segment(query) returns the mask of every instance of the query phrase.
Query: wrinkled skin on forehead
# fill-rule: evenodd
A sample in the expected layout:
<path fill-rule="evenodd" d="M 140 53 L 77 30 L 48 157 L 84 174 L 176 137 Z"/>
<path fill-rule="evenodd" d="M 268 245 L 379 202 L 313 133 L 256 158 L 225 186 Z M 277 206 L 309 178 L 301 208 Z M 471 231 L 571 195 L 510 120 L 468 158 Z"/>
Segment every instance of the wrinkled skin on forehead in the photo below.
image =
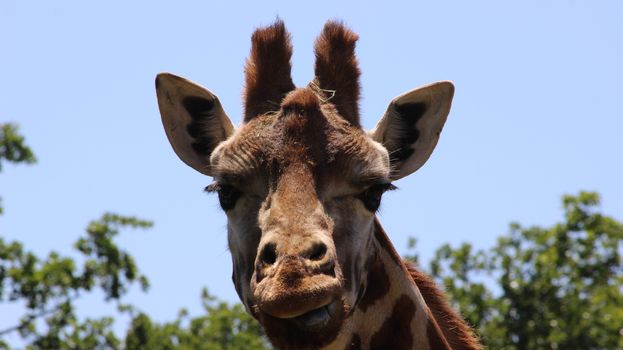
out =
<path fill-rule="evenodd" d="M 285 99 L 279 111 L 254 118 L 214 151 L 211 161 L 215 170 L 215 179 L 219 184 L 236 187 L 242 193 L 236 202 L 235 207 L 228 211 L 228 238 L 234 265 L 233 277 L 237 292 L 250 312 L 258 317 L 257 301 L 252 289 L 257 286 L 258 275 L 263 273 L 256 268 L 259 247 L 266 240 L 282 245 L 280 251 L 297 251 L 284 245 L 298 246 L 311 238 L 322 241 L 328 247 L 328 253 L 338 258 L 334 269 L 327 274 L 337 284 L 334 288 L 346 315 L 357 301 L 357 290 L 365 290 L 365 265 L 373 235 L 374 213 L 365 207 L 359 196 L 367 188 L 378 183 L 389 183 L 389 160 L 386 150 L 363 132 L 340 117 L 331 104 L 323 104 L 320 98 L 310 89 L 299 89 L 290 93 Z"/>

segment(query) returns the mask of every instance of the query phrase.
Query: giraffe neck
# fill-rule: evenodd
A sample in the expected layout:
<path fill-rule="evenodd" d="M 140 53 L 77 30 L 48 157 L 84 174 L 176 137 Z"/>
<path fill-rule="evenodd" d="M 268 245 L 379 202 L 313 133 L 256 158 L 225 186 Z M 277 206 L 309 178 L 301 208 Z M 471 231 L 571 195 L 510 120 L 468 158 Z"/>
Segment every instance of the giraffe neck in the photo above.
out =
<path fill-rule="evenodd" d="M 375 224 L 375 234 L 374 251 L 370 256 L 370 261 L 368 265 L 367 289 L 359 301 L 353 313 L 345 323 L 344 328 L 336 340 L 325 349 L 369 350 L 382 349 L 420 349 L 441 350 L 450 349 L 426 303 L 404 264 L 377 220 Z"/>

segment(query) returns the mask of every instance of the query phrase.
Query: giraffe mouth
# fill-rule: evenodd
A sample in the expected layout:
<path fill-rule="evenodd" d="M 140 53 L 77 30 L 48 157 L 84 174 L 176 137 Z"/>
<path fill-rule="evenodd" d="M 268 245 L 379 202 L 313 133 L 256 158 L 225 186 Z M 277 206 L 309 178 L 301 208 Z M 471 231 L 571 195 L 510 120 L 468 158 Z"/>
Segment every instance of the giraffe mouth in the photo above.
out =
<path fill-rule="evenodd" d="M 328 325 L 333 316 L 337 313 L 338 301 L 334 299 L 331 303 L 298 316 L 291 319 L 298 327 L 303 329 L 310 330 L 320 329 Z"/>
<path fill-rule="evenodd" d="M 297 316 L 288 318 L 276 317 L 258 308 L 256 316 L 262 325 L 267 335 L 278 348 L 289 349 L 317 349 L 321 348 L 337 336 L 344 321 L 347 312 L 345 302 L 343 298 L 337 297 L 327 304 L 307 311 Z"/>
<path fill-rule="evenodd" d="M 298 281 L 294 284 L 283 284 L 279 279 L 271 281 L 265 280 L 259 283 L 254 290 L 255 298 L 257 302 L 258 310 L 275 318 L 291 321 L 302 324 L 314 324 L 330 316 L 336 304 L 341 305 L 340 298 L 341 285 L 339 280 L 329 276 L 323 275 L 313 275 Z"/>

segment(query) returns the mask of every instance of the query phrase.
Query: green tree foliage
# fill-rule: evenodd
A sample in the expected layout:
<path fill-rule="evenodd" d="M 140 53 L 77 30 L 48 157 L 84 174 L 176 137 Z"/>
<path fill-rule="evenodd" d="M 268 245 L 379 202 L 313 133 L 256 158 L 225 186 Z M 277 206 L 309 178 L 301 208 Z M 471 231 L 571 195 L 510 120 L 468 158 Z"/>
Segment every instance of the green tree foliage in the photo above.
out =
<path fill-rule="evenodd" d="M 134 317 L 125 339 L 125 349 L 130 350 L 149 349 L 164 350 L 255 350 L 270 349 L 270 346 L 259 324 L 244 309 L 241 304 L 231 306 L 224 302 L 216 300 L 205 289 L 202 293 L 202 302 L 205 315 L 193 318 L 189 317 L 183 309 L 175 321 L 159 325 L 152 322 L 147 315 L 141 313 Z"/>
<path fill-rule="evenodd" d="M 0 172 L 2 171 L 3 165 L 3 161 L 6 161 L 14 163 L 33 163 L 37 161 L 31 149 L 25 144 L 23 136 L 18 133 L 16 125 L 8 123 L 2 123 L 0 126 Z M 1 198 L 0 199 L 0 214 L 3 213 Z"/>
<path fill-rule="evenodd" d="M 37 161 L 31 149 L 25 144 L 24 139 L 25 138 L 18 133 L 18 128 L 15 124 L 7 123 L 2 123 L 0 126 L 0 172 L 2 169 L 2 161 L 4 160 L 15 163 L 33 163 Z"/>
<path fill-rule="evenodd" d="M 148 286 L 147 278 L 139 274 L 133 258 L 129 254 L 118 247 L 113 240 L 122 227 L 146 228 L 151 226 L 150 222 L 130 217 L 126 217 L 113 214 L 105 214 L 98 220 L 90 222 L 85 235 L 76 242 L 75 247 L 83 257 L 81 265 L 75 259 L 52 252 L 43 260 L 25 249 L 19 242 L 6 242 L 0 237 L 0 302 L 22 302 L 26 305 L 24 314 L 13 327 L 0 331 L 0 336 L 16 331 L 30 344 L 30 349 L 74 349 L 85 348 L 75 344 L 89 344 L 89 349 L 107 348 L 119 342 L 110 330 L 112 320 L 108 319 L 80 321 L 76 318 L 74 304 L 81 294 L 98 287 L 105 293 L 107 299 L 119 302 L 131 284 L 138 283 L 145 290 Z M 0 347 L 8 348 L 7 344 L 0 343 Z"/>
<path fill-rule="evenodd" d="M 136 311 L 134 306 L 122 303 L 122 299 L 132 285 L 138 284 L 144 292 L 149 286 L 147 278 L 140 273 L 133 257 L 117 245 L 114 240 L 122 229 L 133 228 L 145 229 L 151 227 L 152 223 L 141 219 L 113 214 L 104 214 L 101 218 L 90 223 L 84 235 L 75 242 L 74 247 L 79 254 L 78 258 L 68 257 L 52 252 L 44 259 L 25 249 L 20 242 L 6 242 L 0 235 L 0 315 L 4 304 L 17 303 L 24 306 L 23 314 L 12 327 L 0 330 L 0 349 L 11 349 L 10 345 L 2 339 L 10 333 L 19 333 L 28 349 L 97 350 L 147 349 L 210 350 L 262 350 L 270 347 L 259 325 L 239 304 L 231 306 L 212 297 L 205 289 L 201 295 L 205 314 L 197 317 L 189 317 L 187 312 L 182 310 L 175 321 L 161 324 L 155 323 L 144 313 Z M 104 293 L 107 302 L 117 303 L 118 311 L 131 314 L 131 322 L 125 338 L 113 332 L 114 318 L 108 317 L 81 319 L 76 315 L 75 303 L 80 297 L 98 288 Z M 3 160 L 15 163 L 35 163 L 35 156 L 13 124 L 0 124 L 0 172 Z"/>
<path fill-rule="evenodd" d="M 623 224 L 599 212 L 599 197 L 596 193 L 582 192 L 575 196 L 564 196 L 563 203 L 565 221 L 548 228 L 536 227 L 525 228 L 517 224 L 511 224 L 509 234 L 501 237 L 493 249 L 477 251 L 468 243 L 455 248 L 445 244 L 438 250 L 430 266 L 430 273 L 444 285 L 452 300 L 469 322 L 479 330 L 485 344 L 491 349 L 623 349 L 623 263 L 621 256 L 623 237 Z"/>

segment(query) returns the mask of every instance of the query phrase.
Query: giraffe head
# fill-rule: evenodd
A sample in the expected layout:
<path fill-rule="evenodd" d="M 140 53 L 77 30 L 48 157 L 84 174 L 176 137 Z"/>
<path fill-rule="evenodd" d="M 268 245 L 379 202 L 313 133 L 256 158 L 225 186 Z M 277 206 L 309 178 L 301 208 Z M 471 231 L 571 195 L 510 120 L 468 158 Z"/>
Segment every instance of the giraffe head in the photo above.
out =
<path fill-rule="evenodd" d="M 228 218 L 228 242 L 233 262 L 233 280 L 237 293 L 249 312 L 259 320 L 274 343 L 285 348 L 318 348 L 335 338 L 367 290 L 367 269 L 372 258 L 372 243 L 376 212 L 384 192 L 393 188 L 392 182 L 412 173 L 425 163 L 435 146 L 450 109 L 454 88 L 450 82 L 440 82 L 412 90 L 392 100 L 385 114 L 371 132 L 363 131 L 359 121 L 359 71 L 354 52 L 357 35 L 338 22 L 327 22 L 315 45 L 315 79 L 306 87 L 296 89 L 290 77 L 292 49 L 289 36 L 282 22 L 260 29 L 253 34 L 251 52 L 245 67 L 246 79 L 243 123 L 235 129 L 216 96 L 210 91 L 182 78 L 166 73 L 158 75 L 156 82 L 158 101 L 167 136 L 178 156 L 197 171 L 215 178 L 207 190 L 218 193 L 220 203 Z"/>

